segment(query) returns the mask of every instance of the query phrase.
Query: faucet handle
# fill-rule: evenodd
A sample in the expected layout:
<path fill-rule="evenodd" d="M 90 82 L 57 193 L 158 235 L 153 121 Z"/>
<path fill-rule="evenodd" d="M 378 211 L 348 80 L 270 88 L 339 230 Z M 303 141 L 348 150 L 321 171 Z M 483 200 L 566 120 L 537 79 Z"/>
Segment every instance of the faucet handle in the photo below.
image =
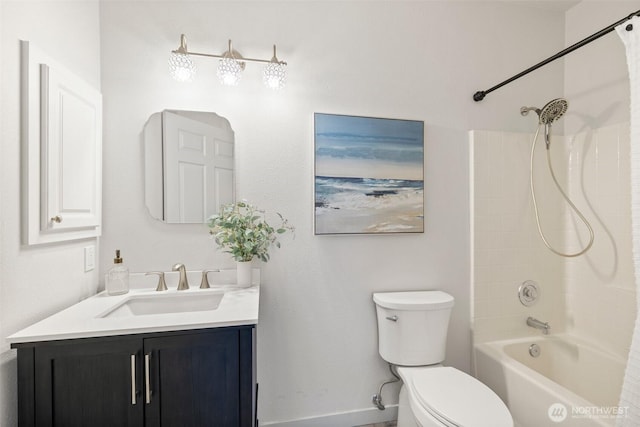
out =
<path fill-rule="evenodd" d="M 212 269 L 214 270 L 203 270 L 202 273 L 202 278 L 201 282 L 200 289 L 206 289 L 210 288 L 210 285 L 208 279 L 208 273 L 211 272 L 218 272 L 221 270 L 217 269 Z"/>
<path fill-rule="evenodd" d="M 158 275 L 158 284 L 156 290 L 157 291 L 167 291 L 168 289 L 166 285 L 164 272 L 158 271 L 154 271 L 156 272 L 148 272 L 144 275 Z"/>

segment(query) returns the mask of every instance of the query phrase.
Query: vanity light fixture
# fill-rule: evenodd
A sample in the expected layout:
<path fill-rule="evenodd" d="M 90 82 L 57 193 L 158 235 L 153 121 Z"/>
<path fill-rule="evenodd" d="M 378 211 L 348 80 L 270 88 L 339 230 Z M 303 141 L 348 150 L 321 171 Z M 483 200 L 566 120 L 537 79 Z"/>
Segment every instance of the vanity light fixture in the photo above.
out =
<path fill-rule="evenodd" d="M 174 79 L 180 81 L 192 81 L 196 71 L 195 65 L 189 55 L 187 48 L 185 35 L 181 35 L 180 43 L 180 47 L 172 52 L 168 62 L 169 64 L 169 72 Z"/>
<path fill-rule="evenodd" d="M 222 56 L 218 65 L 217 74 L 221 84 L 232 86 L 236 86 L 240 80 L 245 67 L 245 62 L 241 61 L 242 57 L 238 52 L 233 50 L 231 40 L 229 40 L 229 46 L 227 51 Z"/>
<path fill-rule="evenodd" d="M 269 62 L 265 67 L 263 73 L 263 80 L 266 86 L 272 89 L 276 90 L 280 89 L 284 87 L 286 83 L 286 62 L 278 61 L 276 54 L 276 44 L 273 47 L 273 56 Z"/>
<path fill-rule="evenodd" d="M 266 86 L 272 89 L 281 89 L 286 84 L 286 71 L 287 63 L 278 59 L 276 55 L 276 45 L 273 46 L 273 55 L 270 60 L 250 58 L 244 58 L 240 53 L 233 49 L 231 40 L 228 41 L 228 50 L 221 55 L 193 52 L 191 52 L 187 49 L 186 38 L 183 33 L 180 38 L 180 45 L 178 49 L 172 51 L 169 61 L 169 67 L 170 73 L 174 79 L 181 81 L 191 81 L 195 72 L 195 65 L 190 56 L 202 56 L 220 59 L 217 72 L 218 78 L 222 84 L 234 86 L 238 84 L 245 68 L 246 62 L 252 62 L 267 63 L 263 72 L 263 80 Z"/>

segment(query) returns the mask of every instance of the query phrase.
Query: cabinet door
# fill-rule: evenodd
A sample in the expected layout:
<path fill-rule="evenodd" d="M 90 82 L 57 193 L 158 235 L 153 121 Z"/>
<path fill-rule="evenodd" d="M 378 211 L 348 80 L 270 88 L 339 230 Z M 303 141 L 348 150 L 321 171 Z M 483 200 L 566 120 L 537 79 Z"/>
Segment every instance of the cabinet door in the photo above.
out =
<path fill-rule="evenodd" d="M 234 328 L 206 332 L 144 339 L 144 354 L 148 361 L 150 395 L 145 397 L 147 403 L 145 411 L 146 426 L 178 427 L 193 426 L 240 427 L 240 367 L 239 356 L 240 331 Z"/>
<path fill-rule="evenodd" d="M 100 93 L 67 68 L 54 60 L 28 41 L 21 41 L 21 93 L 22 185 L 22 233 L 23 243 L 33 245 L 101 236 L 102 162 L 102 98 Z"/>
<path fill-rule="evenodd" d="M 101 222 L 100 202 L 101 176 L 101 94 L 80 80 L 71 73 L 41 64 L 42 112 L 42 135 L 41 194 L 43 202 L 41 206 L 41 231 L 58 231 L 78 229 L 97 230 Z"/>
<path fill-rule="evenodd" d="M 142 375 L 140 362 L 142 342 L 141 338 L 117 338 L 119 339 L 81 340 L 65 343 L 53 343 L 35 348 L 35 416 L 36 426 L 83 427 L 143 426 L 144 417 L 141 396 Z"/>

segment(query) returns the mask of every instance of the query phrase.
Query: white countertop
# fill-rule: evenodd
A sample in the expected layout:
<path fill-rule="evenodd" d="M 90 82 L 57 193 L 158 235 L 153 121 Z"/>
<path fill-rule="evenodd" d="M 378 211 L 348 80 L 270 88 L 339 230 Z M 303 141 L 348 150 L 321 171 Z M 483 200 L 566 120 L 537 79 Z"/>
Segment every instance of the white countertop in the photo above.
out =
<path fill-rule="evenodd" d="M 211 289 L 198 289 L 199 282 L 190 281 L 192 287 L 188 290 L 177 291 L 167 278 L 168 291 L 164 291 L 161 295 L 169 295 L 179 293 L 183 295 L 224 291 L 224 295 L 216 310 L 117 317 L 100 317 L 132 297 L 158 295 L 154 287 L 145 287 L 155 279 L 148 278 L 142 279 L 132 274 L 132 288 L 128 293 L 116 296 L 109 296 L 104 292 L 97 294 L 7 337 L 8 342 L 14 344 L 69 339 L 123 335 L 245 325 L 257 324 L 259 307 L 259 284 L 255 284 L 250 287 L 242 288 L 234 284 L 224 285 L 211 284 Z"/>

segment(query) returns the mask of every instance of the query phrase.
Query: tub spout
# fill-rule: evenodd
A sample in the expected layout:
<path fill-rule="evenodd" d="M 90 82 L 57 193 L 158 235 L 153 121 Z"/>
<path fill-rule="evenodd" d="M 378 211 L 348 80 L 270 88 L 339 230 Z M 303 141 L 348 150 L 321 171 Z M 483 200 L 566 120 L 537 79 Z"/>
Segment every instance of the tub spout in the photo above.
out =
<path fill-rule="evenodd" d="M 551 328 L 549 324 L 547 322 L 543 322 L 532 317 L 528 317 L 526 321 L 526 324 L 531 327 L 542 330 L 543 334 L 548 335 Z"/>

